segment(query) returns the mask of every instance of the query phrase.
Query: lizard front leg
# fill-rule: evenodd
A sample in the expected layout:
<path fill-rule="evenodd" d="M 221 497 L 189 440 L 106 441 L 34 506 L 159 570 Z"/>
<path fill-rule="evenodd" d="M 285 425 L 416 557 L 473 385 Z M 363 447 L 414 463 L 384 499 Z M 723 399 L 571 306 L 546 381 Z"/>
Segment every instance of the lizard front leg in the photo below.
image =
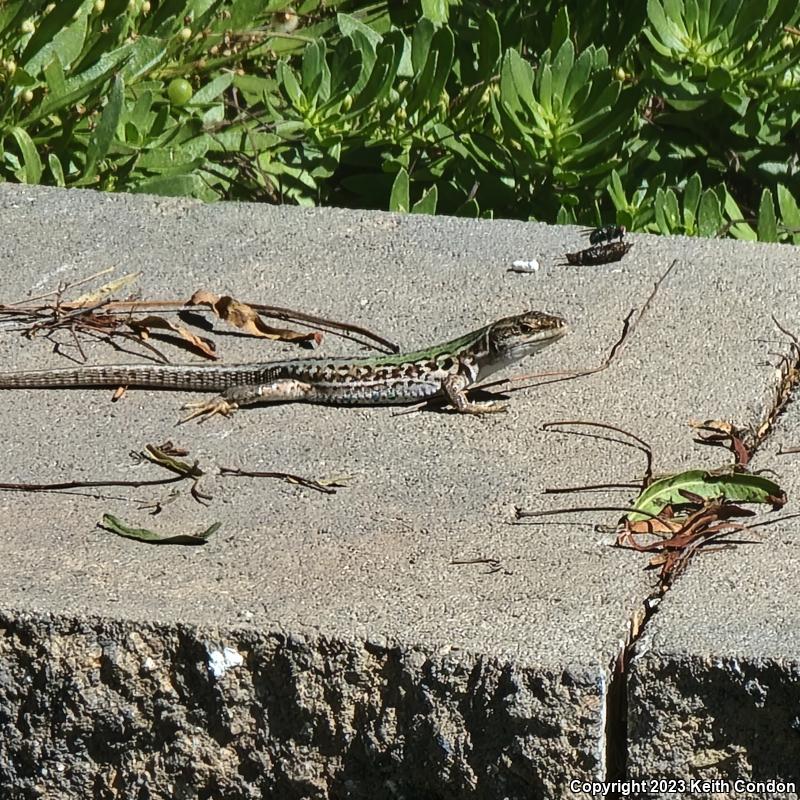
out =
<path fill-rule="evenodd" d="M 314 390 L 312 385 L 295 379 L 283 378 L 263 384 L 249 384 L 233 386 L 211 400 L 190 402 L 181 407 L 192 412 L 179 421 L 183 423 L 199 417 L 201 423 L 217 414 L 230 417 L 239 407 L 263 403 L 287 402 L 303 400 Z"/>
<path fill-rule="evenodd" d="M 478 415 L 482 414 L 504 412 L 508 406 L 504 403 L 493 401 L 480 403 L 469 401 L 466 395 L 466 389 L 470 383 L 469 379 L 464 375 L 456 374 L 447 376 L 442 383 L 442 388 L 449 401 L 459 413 Z"/>

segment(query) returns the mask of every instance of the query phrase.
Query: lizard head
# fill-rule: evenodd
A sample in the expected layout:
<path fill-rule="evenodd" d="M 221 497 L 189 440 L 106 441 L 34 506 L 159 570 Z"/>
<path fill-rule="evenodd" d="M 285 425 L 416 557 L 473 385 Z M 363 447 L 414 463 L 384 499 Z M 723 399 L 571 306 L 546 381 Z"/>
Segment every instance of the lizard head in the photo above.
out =
<path fill-rule="evenodd" d="M 570 330 L 565 320 L 560 317 L 536 311 L 531 311 L 518 315 L 501 319 L 491 326 L 489 332 L 489 351 L 507 363 L 516 361 L 540 350 L 563 336 Z"/>

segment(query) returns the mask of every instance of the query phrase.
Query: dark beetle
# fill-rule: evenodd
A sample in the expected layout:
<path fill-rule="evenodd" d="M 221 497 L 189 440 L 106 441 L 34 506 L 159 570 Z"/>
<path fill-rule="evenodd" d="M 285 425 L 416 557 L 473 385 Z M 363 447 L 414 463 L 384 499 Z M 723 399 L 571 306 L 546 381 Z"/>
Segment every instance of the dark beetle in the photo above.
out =
<path fill-rule="evenodd" d="M 631 249 L 633 243 L 626 243 L 621 241 L 617 241 L 595 246 L 573 253 L 565 253 L 566 262 L 559 266 L 570 265 L 591 266 L 615 262 L 621 260 L 624 255 Z"/>
<path fill-rule="evenodd" d="M 586 229 L 582 230 L 583 234 L 588 236 L 590 243 L 593 245 L 599 244 L 605 241 L 611 242 L 615 239 L 623 240 L 627 229 L 623 226 L 607 225 L 593 229 Z"/>

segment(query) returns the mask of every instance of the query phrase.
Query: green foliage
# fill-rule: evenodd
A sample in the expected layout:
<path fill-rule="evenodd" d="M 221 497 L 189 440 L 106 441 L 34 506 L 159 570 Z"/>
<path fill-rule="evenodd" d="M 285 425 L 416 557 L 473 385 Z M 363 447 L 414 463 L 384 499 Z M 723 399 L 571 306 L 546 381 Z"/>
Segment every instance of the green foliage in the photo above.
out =
<path fill-rule="evenodd" d="M 219 198 L 383 208 L 414 213 L 517 217 L 588 224 L 615 222 L 632 230 L 800 243 L 797 158 L 800 115 L 800 8 L 787 0 L 652 0 L 619 4 L 606 0 L 528 0 L 487 5 L 473 0 L 416 0 L 406 3 L 306 0 L 289 12 L 280 0 L 65 0 L 49 4 L 11 0 L 0 5 L 0 180 Z"/>
<path fill-rule="evenodd" d="M 505 131 L 507 142 L 519 145 L 521 152 L 517 161 L 525 173 L 538 178 L 537 211 L 552 217 L 562 205 L 572 207 L 580 205 L 580 197 L 573 190 L 577 185 L 608 178 L 617 159 L 616 155 L 626 129 L 631 125 L 633 109 L 628 102 L 620 99 L 621 83 L 612 78 L 606 50 L 590 45 L 577 56 L 569 34 L 568 19 L 564 10 L 559 15 L 562 21 L 554 31 L 556 38 L 542 55 L 535 71 L 513 48 L 506 51 L 501 69 L 499 102 L 495 106 L 498 118 Z"/>

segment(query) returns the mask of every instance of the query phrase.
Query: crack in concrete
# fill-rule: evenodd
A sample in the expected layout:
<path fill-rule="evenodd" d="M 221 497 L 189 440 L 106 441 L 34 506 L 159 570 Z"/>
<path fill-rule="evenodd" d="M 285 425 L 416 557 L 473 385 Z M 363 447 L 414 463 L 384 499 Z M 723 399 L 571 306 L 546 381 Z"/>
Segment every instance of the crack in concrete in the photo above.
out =
<path fill-rule="evenodd" d="M 772 388 L 771 402 L 763 407 L 760 421 L 752 432 L 752 442 L 748 442 L 748 448 L 753 456 L 766 439 L 772 430 L 777 419 L 783 412 L 791 400 L 793 393 L 800 382 L 800 339 L 775 321 L 780 331 L 789 337 L 789 343 L 788 352 L 779 354 L 779 361 L 776 367 L 777 378 Z"/>
<path fill-rule="evenodd" d="M 628 680 L 629 668 L 638 643 L 643 639 L 647 625 L 656 612 L 660 601 L 675 584 L 664 585 L 660 584 L 646 597 L 631 617 L 629 634 L 624 645 L 610 667 L 611 678 L 606 691 L 605 726 L 605 780 L 610 781 L 628 779 Z M 789 337 L 788 351 L 779 354 L 779 360 L 775 368 L 775 379 L 769 389 L 771 400 L 762 407 L 760 418 L 755 425 L 748 426 L 745 444 L 752 458 L 771 434 L 777 420 L 791 401 L 794 393 L 800 385 L 800 339 L 775 321 L 780 331 Z M 618 793 L 611 793 L 608 800 L 619 800 Z"/>

